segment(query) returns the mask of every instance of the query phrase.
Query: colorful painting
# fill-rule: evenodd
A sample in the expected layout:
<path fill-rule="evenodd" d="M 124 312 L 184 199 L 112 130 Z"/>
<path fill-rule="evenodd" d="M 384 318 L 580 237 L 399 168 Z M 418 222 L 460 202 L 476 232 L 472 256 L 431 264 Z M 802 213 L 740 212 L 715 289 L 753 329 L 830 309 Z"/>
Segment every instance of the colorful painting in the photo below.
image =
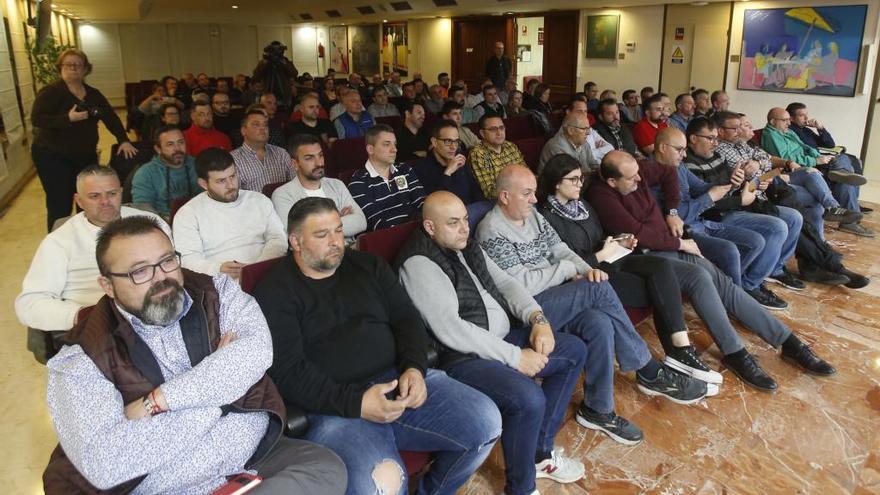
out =
<path fill-rule="evenodd" d="M 862 47 L 863 34 L 868 5 L 809 7 L 745 10 L 738 89 L 854 97 Z"/>
<path fill-rule="evenodd" d="M 380 53 L 379 43 L 380 29 L 378 24 L 370 24 L 372 25 L 351 26 L 352 38 L 352 57 L 353 69 L 368 78 L 380 71 L 379 67 L 380 63 L 379 59 Z"/>
<path fill-rule="evenodd" d="M 586 58 L 612 59 L 617 59 L 617 49 L 619 33 L 620 19 L 620 15 L 592 15 L 587 17 L 585 52 Z"/>
<path fill-rule="evenodd" d="M 408 75 L 407 57 L 408 53 L 408 44 L 407 23 L 399 24 L 383 24 L 382 29 L 382 69 L 383 73 L 397 72 L 404 77 Z"/>
<path fill-rule="evenodd" d="M 334 69 L 337 74 L 348 74 L 350 70 L 347 27 L 343 26 L 334 26 L 329 28 L 330 44 L 330 68 Z"/>

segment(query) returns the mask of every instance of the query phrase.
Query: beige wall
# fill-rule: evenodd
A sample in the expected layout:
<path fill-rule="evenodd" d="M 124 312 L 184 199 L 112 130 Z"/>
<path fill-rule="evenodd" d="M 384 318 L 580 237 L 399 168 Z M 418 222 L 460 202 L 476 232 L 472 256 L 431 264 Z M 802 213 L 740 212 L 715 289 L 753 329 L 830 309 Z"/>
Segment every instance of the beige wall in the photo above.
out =
<path fill-rule="evenodd" d="M 603 89 L 614 89 L 620 97 L 625 89 L 634 89 L 638 91 L 641 87 L 648 86 L 657 87 L 659 82 L 660 58 L 660 45 L 659 41 L 663 31 L 663 5 L 636 7 L 617 9 L 582 9 L 578 45 L 577 89 L 579 92 L 587 81 L 594 81 Z M 584 48 L 586 15 L 616 14 L 621 16 L 618 53 L 625 53 L 625 59 L 605 60 L 584 58 Z M 626 51 L 626 42 L 636 42 L 635 49 L 632 53 Z"/>
<path fill-rule="evenodd" d="M 544 25 L 544 17 L 528 17 L 524 18 L 517 18 L 516 31 L 516 45 L 531 45 L 531 58 L 529 62 L 516 61 L 516 74 L 517 86 L 521 91 L 523 87 L 522 81 L 525 76 L 538 76 L 542 74 L 543 70 L 543 62 L 544 46 L 538 44 L 538 34 L 539 28 L 543 29 Z M 514 59 L 516 55 L 516 46 L 511 47 L 507 47 L 507 51 Z M 526 35 L 522 34 L 524 26 L 527 30 Z"/>
<path fill-rule="evenodd" d="M 713 3 L 706 6 L 698 7 L 686 4 L 676 5 L 668 5 L 666 14 L 667 24 L 664 31 L 665 43 L 662 58 L 662 78 L 660 89 L 674 98 L 677 94 L 691 91 L 691 86 L 699 87 L 704 86 L 710 91 L 722 87 L 726 45 L 723 38 L 726 34 L 730 17 L 730 3 Z M 684 57 L 683 63 L 675 64 L 671 63 L 671 57 L 676 47 L 681 47 Z M 684 27 L 685 35 L 684 40 L 675 40 L 674 36 L 676 27 Z M 694 64 L 695 57 L 699 60 Z"/>
<path fill-rule="evenodd" d="M 10 34 L 13 46 L 8 46 L 5 26 L 0 23 L 0 110 L 6 131 L 7 143 L 3 144 L 0 154 L 0 197 L 5 197 L 32 168 L 28 147 L 23 145 L 28 133 L 26 125 L 34 97 L 33 88 L 25 45 L 25 37 L 22 21 L 22 13 L 19 8 L 19 2 L 15 0 L 3 0 L 0 4 L 0 13 L 9 18 Z M 26 116 L 24 123 L 22 120 L 14 82 L 17 75 Z M 17 70 L 14 75 L 10 59 L 14 57 Z"/>
<path fill-rule="evenodd" d="M 451 36 L 451 20 L 447 18 L 412 21 L 408 21 L 409 52 L 406 65 L 411 68 L 410 77 L 415 72 L 420 72 L 427 83 L 432 84 L 437 83 L 437 75 L 441 72 L 451 72 L 451 51 L 452 47 Z"/>
<path fill-rule="evenodd" d="M 834 136 L 838 144 L 846 146 L 853 153 L 860 154 L 863 141 L 872 84 L 870 80 L 864 85 L 866 93 L 860 93 L 858 88 L 854 98 L 811 95 L 799 95 L 783 93 L 755 91 L 740 91 L 736 90 L 738 74 L 738 63 L 728 63 L 727 89 L 731 102 L 731 108 L 749 114 L 756 127 L 762 127 L 766 120 L 767 111 L 774 106 L 784 107 L 792 101 L 799 101 L 807 105 L 811 115 L 822 121 Z M 745 9 L 803 6 L 847 5 L 855 3 L 846 0 L 800 0 L 792 1 L 735 3 L 733 18 L 730 54 L 740 54 L 742 41 L 742 24 Z M 864 0 L 869 7 L 863 44 L 878 43 L 878 18 L 880 18 L 880 2 L 876 0 Z M 870 56 L 863 55 L 862 63 L 867 65 L 867 74 L 872 75 L 876 64 L 876 49 Z M 875 128 L 875 140 L 879 139 L 880 129 Z"/>

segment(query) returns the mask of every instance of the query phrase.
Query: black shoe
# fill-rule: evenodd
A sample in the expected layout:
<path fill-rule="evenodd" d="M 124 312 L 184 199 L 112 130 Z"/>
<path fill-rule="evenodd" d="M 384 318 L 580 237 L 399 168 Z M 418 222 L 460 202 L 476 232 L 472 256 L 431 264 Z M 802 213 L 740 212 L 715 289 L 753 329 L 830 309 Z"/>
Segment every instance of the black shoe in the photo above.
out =
<path fill-rule="evenodd" d="M 843 268 L 840 272 L 840 274 L 849 278 L 849 282 L 843 284 L 848 288 L 855 289 L 859 289 L 865 287 L 870 283 L 870 279 L 864 276 L 859 274 Z"/>
<path fill-rule="evenodd" d="M 605 414 L 594 411 L 582 403 L 577 411 L 575 419 L 578 424 L 586 428 L 603 432 L 616 442 L 627 445 L 636 445 L 643 441 L 643 433 L 638 427 L 627 420 L 617 415 L 613 412 Z"/>
<path fill-rule="evenodd" d="M 860 223 L 840 223 L 838 226 L 838 230 L 854 234 L 863 237 L 872 238 L 876 237 L 876 233 L 872 230 L 864 226 Z"/>
<path fill-rule="evenodd" d="M 842 273 L 836 273 L 825 270 L 817 269 L 808 271 L 802 270 L 800 272 L 801 279 L 810 282 L 814 282 L 829 285 L 844 285 L 850 283 L 850 278 Z"/>
<path fill-rule="evenodd" d="M 806 285 L 791 272 L 787 268 L 783 267 L 783 271 L 777 275 L 772 275 L 766 278 L 767 281 L 776 283 L 788 289 L 795 290 L 804 290 Z"/>
<path fill-rule="evenodd" d="M 795 350 L 791 350 L 783 346 L 781 355 L 782 359 L 797 365 L 809 373 L 819 376 L 830 376 L 836 374 L 837 370 L 828 363 L 816 355 L 809 345 L 803 343 Z"/>
<path fill-rule="evenodd" d="M 723 383 L 723 376 L 710 368 L 702 361 L 693 346 L 675 347 L 668 352 L 664 360 L 664 364 L 680 372 L 708 383 L 719 384 Z"/>
<path fill-rule="evenodd" d="M 873 208 L 868 207 L 860 205 L 860 212 L 864 214 L 870 214 L 874 212 Z"/>
<path fill-rule="evenodd" d="M 867 180 L 864 176 L 843 170 L 836 169 L 828 171 L 827 176 L 829 181 L 850 185 L 861 186 L 866 184 Z"/>
<path fill-rule="evenodd" d="M 746 353 L 744 357 L 738 359 L 733 358 L 729 355 L 722 358 L 722 363 L 744 382 L 749 385 L 759 390 L 771 392 L 775 391 L 778 387 L 777 383 L 760 367 L 753 355 Z"/>
<path fill-rule="evenodd" d="M 862 219 L 863 215 L 859 212 L 852 211 L 842 207 L 835 207 L 833 208 L 827 208 L 823 216 L 823 220 L 827 222 L 842 223 L 853 223 L 858 222 Z"/>
<path fill-rule="evenodd" d="M 649 381 L 637 373 L 637 386 L 640 391 L 651 396 L 662 396 L 676 403 L 685 405 L 694 403 L 705 397 L 707 392 L 707 383 L 683 374 L 663 365 L 654 379 Z"/>
<path fill-rule="evenodd" d="M 782 310 L 788 308 L 788 303 L 777 296 L 762 284 L 754 289 L 744 291 L 758 302 L 763 307 L 770 310 Z"/>

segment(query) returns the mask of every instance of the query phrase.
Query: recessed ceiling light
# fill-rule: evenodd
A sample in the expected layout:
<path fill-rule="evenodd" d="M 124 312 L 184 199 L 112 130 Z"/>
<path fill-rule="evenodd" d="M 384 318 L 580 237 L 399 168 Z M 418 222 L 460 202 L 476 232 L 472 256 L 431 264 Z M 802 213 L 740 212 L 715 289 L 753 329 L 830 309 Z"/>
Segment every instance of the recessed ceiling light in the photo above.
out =
<path fill-rule="evenodd" d="M 705 6 L 709 4 L 709 2 L 707 1 L 695 1 L 690 3 L 693 6 Z"/>
<path fill-rule="evenodd" d="M 234 9 L 238 9 L 239 8 L 238 5 L 232 5 L 231 7 Z"/>

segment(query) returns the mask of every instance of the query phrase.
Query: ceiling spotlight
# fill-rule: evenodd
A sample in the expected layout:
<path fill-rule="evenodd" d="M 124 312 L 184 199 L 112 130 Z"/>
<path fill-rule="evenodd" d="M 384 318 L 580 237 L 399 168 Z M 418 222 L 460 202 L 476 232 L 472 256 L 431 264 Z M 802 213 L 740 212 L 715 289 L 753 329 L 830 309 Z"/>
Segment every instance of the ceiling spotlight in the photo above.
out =
<path fill-rule="evenodd" d="M 238 5 L 232 5 L 231 8 L 233 9 L 237 9 L 239 8 Z"/>
<path fill-rule="evenodd" d="M 382 21 L 383 23 L 387 23 L 388 21 L 387 19 L 383 19 Z"/>
<path fill-rule="evenodd" d="M 709 4 L 709 2 L 707 1 L 695 1 L 691 2 L 692 7 L 693 6 L 705 6 Z"/>

